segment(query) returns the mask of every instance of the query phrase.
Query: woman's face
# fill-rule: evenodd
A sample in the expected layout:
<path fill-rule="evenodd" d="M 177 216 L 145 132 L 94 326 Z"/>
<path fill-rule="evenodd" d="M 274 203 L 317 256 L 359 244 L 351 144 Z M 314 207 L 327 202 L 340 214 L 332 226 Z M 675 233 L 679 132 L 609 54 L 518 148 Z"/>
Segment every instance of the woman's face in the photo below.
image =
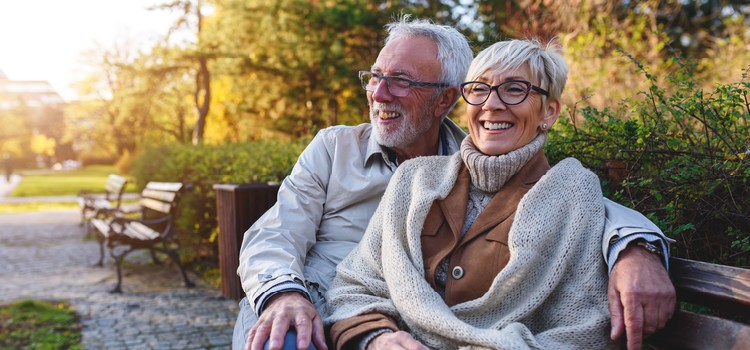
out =
<path fill-rule="evenodd" d="M 551 101 L 548 97 L 545 108 L 541 106 L 542 96 L 537 92 L 532 90 L 524 101 L 516 105 L 506 105 L 498 97 L 494 89 L 487 100 L 482 105 L 468 105 L 467 114 L 471 139 L 478 150 L 487 155 L 495 156 L 509 153 L 531 142 L 542 130 L 542 125 L 546 123 L 548 129 L 556 121 L 560 108 L 559 100 Z M 475 80 L 495 86 L 510 80 L 518 80 L 527 81 L 534 85 L 539 87 L 539 81 L 532 81 L 528 65 L 524 64 L 515 71 L 488 71 L 481 75 Z"/>

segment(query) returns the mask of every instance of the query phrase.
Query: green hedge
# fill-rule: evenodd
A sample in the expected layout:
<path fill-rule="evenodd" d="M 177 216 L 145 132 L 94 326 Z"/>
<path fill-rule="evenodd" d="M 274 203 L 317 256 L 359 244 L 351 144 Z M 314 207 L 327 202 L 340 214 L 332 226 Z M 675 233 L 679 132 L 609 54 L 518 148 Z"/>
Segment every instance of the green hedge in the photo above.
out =
<path fill-rule="evenodd" d="M 192 185 L 192 190 L 186 193 L 180 204 L 177 223 L 178 233 L 185 260 L 190 261 L 207 258 L 213 260 L 218 256 L 214 242 L 217 233 L 216 202 L 213 184 L 230 183 L 235 184 L 280 181 L 290 172 L 298 156 L 309 140 L 301 139 L 293 142 L 265 141 L 214 146 L 208 145 L 165 145 L 145 150 L 134 158 L 133 163 L 132 174 L 136 179 L 140 191 L 148 181 L 180 182 Z"/>
<path fill-rule="evenodd" d="M 625 101 L 615 108 L 600 110 L 589 107 L 571 111 L 551 131 L 547 150 L 551 161 L 555 162 L 567 156 L 575 157 L 599 173 L 606 196 L 647 214 L 669 236 L 677 240 L 672 255 L 739 266 L 747 266 L 750 254 L 750 124 L 749 82 L 745 81 L 717 86 L 712 91 L 703 91 L 693 83 L 690 67 L 684 67 L 661 83 L 644 68 L 639 67 L 652 86 L 636 98 Z"/>

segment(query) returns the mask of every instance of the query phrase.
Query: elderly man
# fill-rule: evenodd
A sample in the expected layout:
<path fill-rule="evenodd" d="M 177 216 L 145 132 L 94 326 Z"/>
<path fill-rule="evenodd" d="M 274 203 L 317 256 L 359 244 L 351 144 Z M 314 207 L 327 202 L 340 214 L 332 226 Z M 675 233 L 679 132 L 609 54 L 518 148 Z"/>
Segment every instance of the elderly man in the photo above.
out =
<path fill-rule="evenodd" d="M 336 266 L 360 240 L 389 180 L 399 163 L 418 156 L 448 155 L 457 151 L 465 133 L 447 117 L 459 97 L 458 86 L 463 80 L 473 55 L 465 37 L 453 28 L 431 24 L 427 21 L 404 18 L 387 26 L 388 36 L 371 71 L 359 73 L 367 91 L 371 123 L 354 126 L 335 126 L 320 131 L 299 158 L 292 172 L 284 181 L 279 191 L 277 203 L 246 232 L 241 249 L 239 273 L 247 297 L 240 302 L 241 310 L 234 330 L 233 349 L 262 349 L 265 344 L 270 349 L 305 349 L 309 348 L 327 349 L 320 313 L 325 308 L 325 293 L 333 280 Z M 612 338 L 619 338 L 626 328 L 629 349 L 640 348 L 641 338 L 662 327 L 671 316 L 675 304 L 674 291 L 661 259 L 668 254 L 668 247 L 661 232 L 641 214 L 607 201 L 607 225 L 603 234 L 603 253 L 611 268 L 609 295 L 612 318 Z M 296 330 L 296 339 L 290 330 Z"/>

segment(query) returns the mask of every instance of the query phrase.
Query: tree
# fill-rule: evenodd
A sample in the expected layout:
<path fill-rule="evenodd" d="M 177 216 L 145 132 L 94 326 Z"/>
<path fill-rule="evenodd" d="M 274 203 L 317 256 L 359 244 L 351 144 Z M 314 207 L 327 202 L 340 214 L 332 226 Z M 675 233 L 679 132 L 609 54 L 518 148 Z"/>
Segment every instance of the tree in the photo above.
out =
<path fill-rule="evenodd" d="M 170 29 L 164 41 L 169 42 L 172 34 L 183 30 L 190 31 L 196 42 L 191 47 L 179 49 L 182 54 L 178 61 L 195 63 L 195 78 L 193 97 L 196 119 L 192 136 L 192 143 L 197 145 L 203 143 L 207 118 L 210 110 L 211 100 L 211 72 L 209 68 L 209 61 L 212 57 L 212 45 L 206 42 L 204 38 L 204 0 L 177 0 L 157 6 L 151 9 L 174 10 L 181 10 L 181 15 Z"/>

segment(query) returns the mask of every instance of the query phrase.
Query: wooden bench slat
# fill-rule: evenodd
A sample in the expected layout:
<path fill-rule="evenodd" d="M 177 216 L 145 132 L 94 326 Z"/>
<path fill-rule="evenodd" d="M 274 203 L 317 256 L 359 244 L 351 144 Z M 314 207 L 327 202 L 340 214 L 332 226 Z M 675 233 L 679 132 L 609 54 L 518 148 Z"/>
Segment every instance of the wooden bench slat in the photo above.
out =
<path fill-rule="evenodd" d="M 114 209 L 115 207 L 112 203 L 104 199 L 95 199 L 92 204 L 98 209 Z"/>
<path fill-rule="evenodd" d="M 106 190 L 111 193 L 115 194 L 122 191 L 127 181 L 127 178 L 117 175 L 109 175 L 105 185 Z"/>
<path fill-rule="evenodd" d="M 174 201 L 175 197 L 177 196 L 177 192 L 170 192 L 158 190 L 148 189 L 144 189 L 142 193 L 142 197 L 155 199 L 166 202 L 170 202 Z"/>
<path fill-rule="evenodd" d="M 700 305 L 719 308 L 733 312 L 743 312 L 750 313 L 750 270 L 734 267 L 676 258 L 670 258 L 670 274 L 678 294 L 679 299 Z"/>
<path fill-rule="evenodd" d="M 161 202 L 163 201 L 156 200 L 149 198 L 143 198 L 140 202 L 141 206 L 149 209 L 157 211 L 163 213 L 169 213 L 172 207 L 171 203 Z"/>
<path fill-rule="evenodd" d="M 102 214 L 107 215 L 113 215 L 113 213 L 102 213 L 119 209 L 122 197 L 127 180 L 125 177 L 110 173 L 105 184 L 105 194 L 92 194 L 81 191 L 77 199 L 78 203 L 81 208 L 81 224 L 83 225 L 94 217 Z"/>
<path fill-rule="evenodd" d="M 155 231 L 147 226 L 139 222 L 129 222 L 124 230 L 124 234 L 130 237 L 141 240 L 151 240 L 155 239 L 159 237 L 159 233 Z"/>
<path fill-rule="evenodd" d="M 97 219 L 95 218 L 90 221 L 93 226 L 105 237 L 109 237 L 109 220 Z"/>
<path fill-rule="evenodd" d="M 649 338 L 649 343 L 669 349 L 750 349 L 750 326 L 744 324 L 706 315 L 702 315 L 686 311 L 677 310 L 674 316 L 663 330 Z"/>
<path fill-rule="evenodd" d="M 148 183 L 146 188 L 155 190 L 173 192 L 179 192 L 182 188 L 184 184 L 177 182 L 153 182 L 153 181 Z"/>

